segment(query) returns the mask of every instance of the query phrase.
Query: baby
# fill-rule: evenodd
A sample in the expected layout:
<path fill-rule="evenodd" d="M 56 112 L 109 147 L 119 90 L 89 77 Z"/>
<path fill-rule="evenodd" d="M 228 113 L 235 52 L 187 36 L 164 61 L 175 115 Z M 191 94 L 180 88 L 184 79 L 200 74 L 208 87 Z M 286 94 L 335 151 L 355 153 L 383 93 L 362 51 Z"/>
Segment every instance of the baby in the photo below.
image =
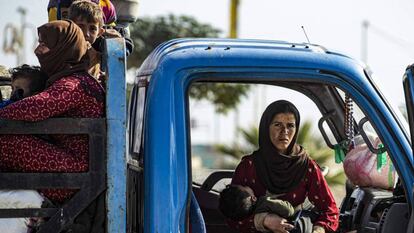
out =
<path fill-rule="evenodd" d="M 239 221 L 245 219 L 253 214 L 261 213 L 265 212 L 272 213 L 276 214 L 283 218 L 288 219 L 292 218 L 294 214 L 294 208 L 289 202 L 278 199 L 271 195 L 267 195 L 262 197 L 257 198 L 254 194 L 253 190 L 249 186 L 233 185 L 227 185 L 220 194 L 219 204 L 219 208 L 223 215 L 228 218 L 234 221 Z"/>

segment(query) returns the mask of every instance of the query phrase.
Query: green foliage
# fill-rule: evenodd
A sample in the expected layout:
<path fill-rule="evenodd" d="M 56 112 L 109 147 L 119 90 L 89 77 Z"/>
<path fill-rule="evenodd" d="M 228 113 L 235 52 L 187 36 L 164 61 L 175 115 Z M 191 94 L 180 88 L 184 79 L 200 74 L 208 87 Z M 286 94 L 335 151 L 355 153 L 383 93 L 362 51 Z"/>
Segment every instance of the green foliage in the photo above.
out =
<path fill-rule="evenodd" d="M 345 174 L 341 168 L 337 169 L 332 169 L 332 166 L 336 166 L 332 164 L 333 158 L 333 151 L 325 145 L 324 140 L 320 137 L 315 137 L 312 133 L 312 123 L 309 121 L 305 121 L 300 128 L 297 140 L 297 143 L 304 146 L 309 155 L 321 166 L 326 166 L 330 167 L 330 173 L 325 177 L 329 185 L 343 185 L 345 182 Z M 232 146 L 222 145 L 217 145 L 216 148 L 221 152 L 235 157 L 239 159 L 245 155 L 250 154 L 256 149 L 258 148 L 258 127 L 252 126 L 247 129 L 239 129 L 243 138 L 243 146 L 237 144 Z M 336 170 L 335 172 L 332 170 Z"/>
<path fill-rule="evenodd" d="M 199 100 L 206 99 L 215 105 L 216 111 L 220 113 L 227 113 L 229 109 L 234 109 L 240 101 L 243 96 L 246 96 L 250 86 L 245 84 L 239 84 L 217 83 L 194 83 L 189 92 L 190 97 Z"/>
<path fill-rule="evenodd" d="M 192 17 L 186 16 L 175 16 L 171 14 L 167 16 L 161 16 L 154 18 L 143 18 L 139 19 L 134 23 L 130 25 L 130 33 L 135 45 L 133 53 L 128 58 L 128 68 L 138 68 L 142 64 L 144 60 L 157 46 L 166 41 L 176 38 L 191 37 L 193 38 L 218 37 L 221 31 L 208 24 L 201 23 Z M 242 85 L 219 83 L 204 83 L 195 85 L 190 90 L 189 97 L 199 100 L 206 99 L 215 105 L 217 113 L 226 113 L 231 109 L 236 107 L 242 97 L 246 95 L 250 85 Z"/>
<path fill-rule="evenodd" d="M 219 144 L 215 146 L 217 150 L 225 154 L 227 154 L 234 157 L 238 159 L 240 159 L 244 156 L 250 154 L 255 150 L 258 148 L 258 128 L 254 126 L 252 126 L 246 129 L 242 129 L 240 128 L 238 129 L 242 136 L 244 141 L 243 146 L 238 145 L 240 144 L 235 144 L 231 146 L 226 145 L 222 144 Z"/>
<path fill-rule="evenodd" d="M 138 19 L 136 22 L 130 25 L 130 33 L 135 46 L 134 51 L 128 58 L 128 67 L 132 68 L 133 67 L 138 68 L 149 54 L 159 45 L 163 42 L 176 38 L 193 37 L 193 38 L 206 37 L 210 37 L 214 38 L 219 36 L 220 30 L 215 28 L 208 24 L 204 24 L 189 16 L 176 16 L 171 14 L 167 16 L 161 16 L 154 18 L 146 17 Z"/>
<path fill-rule="evenodd" d="M 311 129 L 312 125 L 310 121 L 306 121 L 304 122 L 303 122 L 299 130 L 299 133 L 297 139 L 297 143 L 301 145 L 303 145 L 310 140 L 311 134 Z"/>

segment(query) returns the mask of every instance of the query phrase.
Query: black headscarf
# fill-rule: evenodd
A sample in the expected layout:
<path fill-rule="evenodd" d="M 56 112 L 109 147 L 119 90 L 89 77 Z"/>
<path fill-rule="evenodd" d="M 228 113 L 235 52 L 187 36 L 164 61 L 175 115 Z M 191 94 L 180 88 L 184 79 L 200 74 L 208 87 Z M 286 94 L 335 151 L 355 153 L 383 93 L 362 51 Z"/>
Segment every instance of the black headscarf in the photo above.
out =
<path fill-rule="evenodd" d="M 308 156 L 304 148 L 296 143 L 300 121 L 300 117 L 299 112 L 293 104 L 285 100 L 280 100 L 272 103 L 267 107 L 262 116 L 259 127 L 259 149 L 253 153 L 254 163 L 256 168 L 256 172 L 259 178 L 265 186 L 267 190 L 274 194 L 279 194 L 288 192 L 295 188 L 301 181 L 304 177 L 306 173 L 308 165 Z M 295 117 L 296 132 L 287 150 L 287 154 L 280 153 L 276 147 L 271 142 L 269 134 L 269 127 L 275 115 L 280 113 L 292 113 Z"/>

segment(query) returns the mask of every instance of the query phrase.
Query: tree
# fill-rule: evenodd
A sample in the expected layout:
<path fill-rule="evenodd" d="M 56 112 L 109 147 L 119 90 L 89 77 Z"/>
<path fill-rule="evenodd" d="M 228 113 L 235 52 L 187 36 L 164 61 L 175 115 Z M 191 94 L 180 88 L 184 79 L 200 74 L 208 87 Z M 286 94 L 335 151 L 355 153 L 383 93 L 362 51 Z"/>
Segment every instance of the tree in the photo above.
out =
<path fill-rule="evenodd" d="M 220 113 L 227 113 L 231 109 L 236 108 L 242 97 L 247 95 L 250 85 L 242 84 L 218 83 L 195 83 L 192 87 L 189 92 L 190 97 L 198 100 L 205 99 L 209 101 L 214 104 L 216 111 Z"/>
<path fill-rule="evenodd" d="M 197 38 L 208 37 L 218 37 L 221 31 L 208 24 L 204 24 L 189 16 L 175 16 L 171 15 L 152 18 L 147 17 L 139 19 L 130 26 L 131 37 L 135 45 L 133 53 L 128 58 L 128 68 L 138 68 L 143 62 L 146 57 L 160 44 L 171 39 L 187 37 Z M 249 85 L 216 83 L 198 83 L 189 90 L 190 97 L 199 100 L 206 99 L 214 104 L 218 113 L 227 113 L 227 111 L 236 107 L 242 97 L 246 95 L 249 89 Z"/>
<path fill-rule="evenodd" d="M 167 16 L 161 16 L 154 18 L 146 17 L 139 19 L 134 23 L 130 25 L 130 33 L 135 46 L 134 51 L 128 58 L 128 67 L 132 68 L 133 67 L 138 68 L 144 60 L 157 46 L 166 41 L 177 38 L 192 37 L 192 38 L 209 37 L 214 38 L 218 37 L 221 32 L 220 30 L 215 28 L 208 24 L 204 24 L 189 16 L 176 16 L 171 14 Z"/>

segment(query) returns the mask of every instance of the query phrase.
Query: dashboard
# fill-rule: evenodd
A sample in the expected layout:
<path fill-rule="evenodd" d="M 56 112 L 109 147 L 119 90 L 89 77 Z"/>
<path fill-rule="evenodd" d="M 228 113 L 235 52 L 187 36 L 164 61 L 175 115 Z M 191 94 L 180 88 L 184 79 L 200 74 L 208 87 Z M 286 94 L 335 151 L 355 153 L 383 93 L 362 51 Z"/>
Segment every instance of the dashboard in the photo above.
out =
<path fill-rule="evenodd" d="M 345 199 L 341 206 L 340 225 L 340 232 L 356 231 L 359 233 L 389 233 L 406 232 L 410 216 L 409 208 L 403 196 L 394 196 L 393 191 L 371 188 L 355 188 L 349 197 Z"/>

